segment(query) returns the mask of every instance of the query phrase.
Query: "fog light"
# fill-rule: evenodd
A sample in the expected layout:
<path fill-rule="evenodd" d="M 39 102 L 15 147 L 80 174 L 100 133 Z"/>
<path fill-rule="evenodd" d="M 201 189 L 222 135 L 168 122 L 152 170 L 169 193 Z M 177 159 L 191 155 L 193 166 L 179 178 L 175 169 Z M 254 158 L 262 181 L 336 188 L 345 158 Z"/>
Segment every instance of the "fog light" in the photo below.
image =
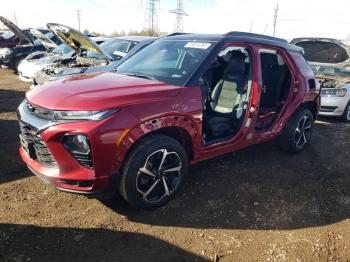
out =
<path fill-rule="evenodd" d="M 77 135 L 66 135 L 63 140 L 63 144 L 64 146 L 74 157 L 81 165 L 87 167 L 92 168 L 93 166 L 92 156 L 91 151 L 91 146 L 88 137 L 84 135 L 79 134 Z"/>

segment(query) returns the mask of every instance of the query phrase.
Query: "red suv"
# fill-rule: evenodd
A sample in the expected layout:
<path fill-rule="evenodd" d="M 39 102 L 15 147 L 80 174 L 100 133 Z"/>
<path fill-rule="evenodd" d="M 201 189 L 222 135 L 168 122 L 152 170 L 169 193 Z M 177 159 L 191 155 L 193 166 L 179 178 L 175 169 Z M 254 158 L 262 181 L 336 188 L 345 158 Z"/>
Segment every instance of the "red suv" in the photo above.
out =
<path fill-rule="evenodd" d="M 186 176 L 190 164 L 279 137 L 281 146 L 291 152 L 300 152 L 310 143 L 314 121 L 318 114 L 320 95 L 320 90 L 313 73 L 303 56 L 301 48 L 289 44 L 283 40 L 255 34 L 232 32 L 224 35 L 179 34 L 159 39 L 121 64 L 116 72 L 91 74 L 49 81 L 27 93 L 26 98 L 17 109 L 20 124 L 21 156 L 33 173 L 64 191 L 92 196 L 100 196 L 117 190 L 133 206 L 139 208 L 151 208 L 163 205 L 178 191 Z"/>

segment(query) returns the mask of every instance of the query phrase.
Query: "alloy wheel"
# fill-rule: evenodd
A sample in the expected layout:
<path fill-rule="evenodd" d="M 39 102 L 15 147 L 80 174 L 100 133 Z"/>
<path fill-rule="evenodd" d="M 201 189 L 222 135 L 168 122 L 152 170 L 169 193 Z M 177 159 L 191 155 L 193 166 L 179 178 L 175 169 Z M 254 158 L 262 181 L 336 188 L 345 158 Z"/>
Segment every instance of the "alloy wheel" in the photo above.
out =
<path fill-rule="evenodd" d="M 302 148 L 307 144 L 311 137 L 312 127 L 312 120 L 310 116 L 305 115 L 301 117 L 298 123 L 297 127 L 295 131 L 295 143 L 298 148 Z"/>
<path fill-rule="evenodd" d="M 136 180 L 136 188 L 140 196 L 143 200 L 145 202 L 154 204 L 159 202 L 166 197 L 168 197 L 175 191 L 179 184 L 181 176 L 182 163 L 179 155 L 175 152 L 170 152 L 166 149 L 162 149 L 154 152 L 147 157 L 146 161 L 142 167 L 138 169 L 138 172 Z"/>

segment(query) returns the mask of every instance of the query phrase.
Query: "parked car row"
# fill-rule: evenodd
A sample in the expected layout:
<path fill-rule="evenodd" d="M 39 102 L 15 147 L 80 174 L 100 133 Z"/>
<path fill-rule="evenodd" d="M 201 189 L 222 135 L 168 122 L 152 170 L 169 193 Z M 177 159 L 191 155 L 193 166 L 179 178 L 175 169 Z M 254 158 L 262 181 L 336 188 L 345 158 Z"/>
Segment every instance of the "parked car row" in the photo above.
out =
<path fill-rule="evenodd" d="M 0 39 L 0 43 L 8 47 L 0 49 L 0 65 L 6 66 L 18 73 L 21 80 L 31 82 L 35 85 L 43 83 L 53 77 L 84 72 L 89 68 L 94 72 L 114 69 L 117 63 L 111 63 L 120 60 L 126 56 L 130 51 L 134 49 L 138 50 L 156 39 L 152 37 L 131 36 L 111 38 L 105 38 L 88 36 L 70 27 L 58 24 L 51 23 L 47 25 L 48 30 L 43 30 L 29 29 L 23 31 L 10 21 L 4 17 L 0 17 L 0 21 L 7 26 L 12 37 L 13 45 L 9 45 L 7 42 Z"/>
<path fill-rule="evenodd" d="M 162 206 L 174 196 L 185 180 L 190 164 L 276 138 L 281 148 L 294 154 L 303 150 L 311 143 L 314 122 L 320 112 L 321 86 L 325 89 L 329 76 L 319 84 L 314 72 L 324 67 L 335 68 L 335 63 L 346 63 L 347 56 L 341 53 L 341 60 L 327 60 L 322 52 L 316 56 L 314 46 L 301 38 L 292 44 L 282 39 L 249 33 L 235 32 L 214 35 L 192 34 L 175 34 L 159 38 L 114 38 L 99 45 L 80 32 L 64 25 L 49 23 L 48 28 L 68 49 L 57 54 L 57 46 L 41 58 L 51 64 L 40 69 L 34 78 L 35 87 L 26 94 L 26 99 L 19 105 L 17 113 L 20 125 L 20 155 L 31 171 L 39 177 L 63 191 L 97 197 L 110 196 L 117 192 L 132 206 L 144 209 Z M 328 87 L 342 98 L 338 90 L 344 90 L 344 84 Z M 317 64 L 310 65 L 310 51 L 314 56 Z M 21 65 L 19 69 L 22 77 L 26 77 Z M 29 58 L 22 63 L 33 63 Z M 70 53 L 74 54 L 67 58 L 61 58 Z M 321 93 L 325 98 L 330 93 Z M 333 48 L 327 52 L 333 55 Z"/>

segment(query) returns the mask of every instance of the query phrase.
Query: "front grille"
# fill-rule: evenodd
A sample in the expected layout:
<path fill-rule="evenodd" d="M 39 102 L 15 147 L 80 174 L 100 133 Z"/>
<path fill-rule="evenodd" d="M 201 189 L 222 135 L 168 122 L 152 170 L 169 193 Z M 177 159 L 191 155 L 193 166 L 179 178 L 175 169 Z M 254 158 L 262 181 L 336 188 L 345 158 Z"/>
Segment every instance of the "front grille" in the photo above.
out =
<path fill-rule="evenodd" d="M 40 118 L 48 120 L 54 120 L 54 111 L 34 105 L 26 101 L 26 104 L 27 108 L 30 112 L 32 114 Z"/>
<path fill-rule="evenodd" d="M 54 167 L 58 166 L 52 154 L 39 134 L 32 128 L 24 123 L 20 122 L 20 130 L 21 144 L 24 150 L 26 151 L 30 158 L 37 161 L 44 166 L 49 167 Z"/>

